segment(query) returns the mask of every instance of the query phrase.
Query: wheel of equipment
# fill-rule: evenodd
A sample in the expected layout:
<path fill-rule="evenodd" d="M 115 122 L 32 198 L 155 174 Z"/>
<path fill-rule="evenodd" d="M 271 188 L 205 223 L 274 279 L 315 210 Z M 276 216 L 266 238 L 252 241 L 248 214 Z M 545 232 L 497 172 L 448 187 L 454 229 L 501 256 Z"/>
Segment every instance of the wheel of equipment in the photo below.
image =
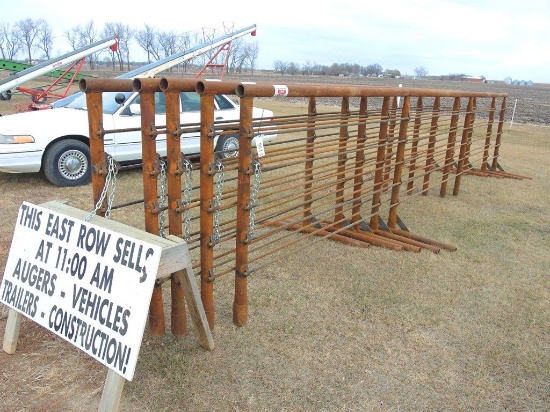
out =
<path fill-rule="evenodd" d="M 48 96 L 44 95 L 40 98 L 38 97 L 45 91 L 41 88 L 37 88 L 32 90 L 38 93 L 35 94 L 34 92 L 31 96 L 31 100 L 35 103 L 42 104 L 40 103 L 45 103 L 47 99 L 47 97 Z"/>
<path fill-rule="evenodd" d="M 0 95 L 0 100 L 4 101 L 9 100 L 11 100 L 12 95 L 11 90 L 6 90 L 8 91 L 1 92 Z"/>
<path fill-rule="evenodd" d="M 236 157 L 238 154 L 239 144 L 239 140 L 237 135 L 226 135 L 224 136 L 220 136 L 216 145 L 215 152 L 217 152 L 221 158 L 225 158 Z"/>
<path fill-rule="evenodd" d="M 46 177 L 50 182 L 57 186 L 64 187 L 83 185 L 90 181 L 91 177 L 90 158 L 90 151 L 88 146 L 84 143 L 80 141 L 72 139 L 58 141 L 46 150 L 43 160 L 43 170 Z"/>

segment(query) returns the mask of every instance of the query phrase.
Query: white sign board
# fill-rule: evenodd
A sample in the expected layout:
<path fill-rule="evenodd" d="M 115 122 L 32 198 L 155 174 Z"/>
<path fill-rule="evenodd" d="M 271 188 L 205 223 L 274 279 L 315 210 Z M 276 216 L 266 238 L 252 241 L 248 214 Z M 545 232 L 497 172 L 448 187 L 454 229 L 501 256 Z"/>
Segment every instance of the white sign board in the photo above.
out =
<path fill-rule="evenodd" d="M 38 323 L 81 349 L 128 380 L 132 380 L 139 353 L 162 248 L 108 229 L 25 202 L 20 207 L 10 251 L 0 289 L 0 301 Z"/>

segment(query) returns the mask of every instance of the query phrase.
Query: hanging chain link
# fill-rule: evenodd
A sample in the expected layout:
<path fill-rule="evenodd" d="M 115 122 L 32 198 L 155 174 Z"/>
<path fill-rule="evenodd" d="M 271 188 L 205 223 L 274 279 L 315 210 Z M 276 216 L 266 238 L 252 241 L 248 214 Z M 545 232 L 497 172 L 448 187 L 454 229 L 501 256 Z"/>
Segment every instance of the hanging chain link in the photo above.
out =
<path fill-rule="evenodd" d="M 84 221 L 89 221 L 97 212 L 100 209 L 107 194 L 109 191 L 109 195 L 107 204 L 107 208 L 104 214 L 105 218 L 109 219 L 111 214 L 112 206 L 114 201 L 114 197 L 116 190 L 116 180 L 118 169 L 112 156 L 106 155 L 108 159 L 108 168 L 104 186 L 101 194 L 94 208 L 86 217 Z"/>
<path fill-rule="evenodd" d="M 191 198 L 193 185 L 192 176 L 193 166 L 192 162 L 187 159 L 184 160 L 185 176 L 184 180 L 183 201 L 184 210 L 183 212 L 184 234 L 184 240 L 189 241 L 191 236 L 190 235 L 190 212 L 188 208 L 191 202 Z"/>
<path fill-rule="evenodd" d="M 164 160 L 160 158 L 160 177 L 159 200 L 159 236 L 165 238 L 165 232 L 164 234 L 165 224 L 165 211 L 161 210 L 165 207 L 165 205 L 167 198 L 167 189 L 166 168 L 166 164 Z"/>
<path fill-rule="evenodd" d="M 254 237 L 255 221 L 255 210 L 257 205 L 260 186 L 261 180 L 261 165 L 258 159 L 254 159 L 253 164 L 254 174 L 254 178 L 252 184 L 251 193 L 249 201 L 250 208 L 249 215 L 249 227 L 248 238 L 251 239 Z"/>
<path fill-rule="evenodd" d="M 215 244 L 219 242 L 220 236 L 220 225 L 219 218 L 220 212 L 219 208 L 221 203 L 221 198 L 223 193 L 224 177 L 224 166 L 222 162 L 218 159 L 216 163 L 217 173 L 216 171 L 215 186 L 215 190 L 213 202 L 214 212 L 213 221 L 214 219 L 213 238 L 213 243 Z"/>

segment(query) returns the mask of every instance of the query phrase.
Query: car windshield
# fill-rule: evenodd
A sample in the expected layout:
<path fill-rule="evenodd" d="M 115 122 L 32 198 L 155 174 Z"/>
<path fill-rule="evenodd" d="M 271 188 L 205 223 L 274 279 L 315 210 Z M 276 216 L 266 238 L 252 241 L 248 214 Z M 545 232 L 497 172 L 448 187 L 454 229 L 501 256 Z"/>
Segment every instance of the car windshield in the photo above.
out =
<path fill-rule="evenodd" d="M 122 92 L 102 92 L 103 109 L 103 113 L 108 114 L 113 114 L 121 106 L 115 100 L 115 96 Z M 64 107 L 75 109 L 82 110 L 87 110 L 86 100 L 86 96 L 83 92 L 83 94 L 77 97 L 72 101 Z M 132 95 L 132 92 L 123 92 L 126 100 Z"/>

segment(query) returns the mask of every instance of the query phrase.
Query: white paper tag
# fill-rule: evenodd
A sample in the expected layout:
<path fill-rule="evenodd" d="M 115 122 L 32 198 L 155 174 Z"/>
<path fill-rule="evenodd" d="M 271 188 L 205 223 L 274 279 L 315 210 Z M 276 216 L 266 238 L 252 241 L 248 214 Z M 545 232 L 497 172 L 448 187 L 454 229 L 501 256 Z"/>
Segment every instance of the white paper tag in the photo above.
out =
<path fill-rule="evenodd" d="M 274 89 L 274 92 L 273 97 L 285 97 L 288 95 L 289 91 L 288 87 L 285 85 L 273 85 Z"/>
<path fill-rule="evenodd" d="M 257 136 L 256 139 L 255 137 L 257 153 L 258 157 L 261 157 L 265 156 L 265 150 L 264 145 L 263 136 Z"/>

